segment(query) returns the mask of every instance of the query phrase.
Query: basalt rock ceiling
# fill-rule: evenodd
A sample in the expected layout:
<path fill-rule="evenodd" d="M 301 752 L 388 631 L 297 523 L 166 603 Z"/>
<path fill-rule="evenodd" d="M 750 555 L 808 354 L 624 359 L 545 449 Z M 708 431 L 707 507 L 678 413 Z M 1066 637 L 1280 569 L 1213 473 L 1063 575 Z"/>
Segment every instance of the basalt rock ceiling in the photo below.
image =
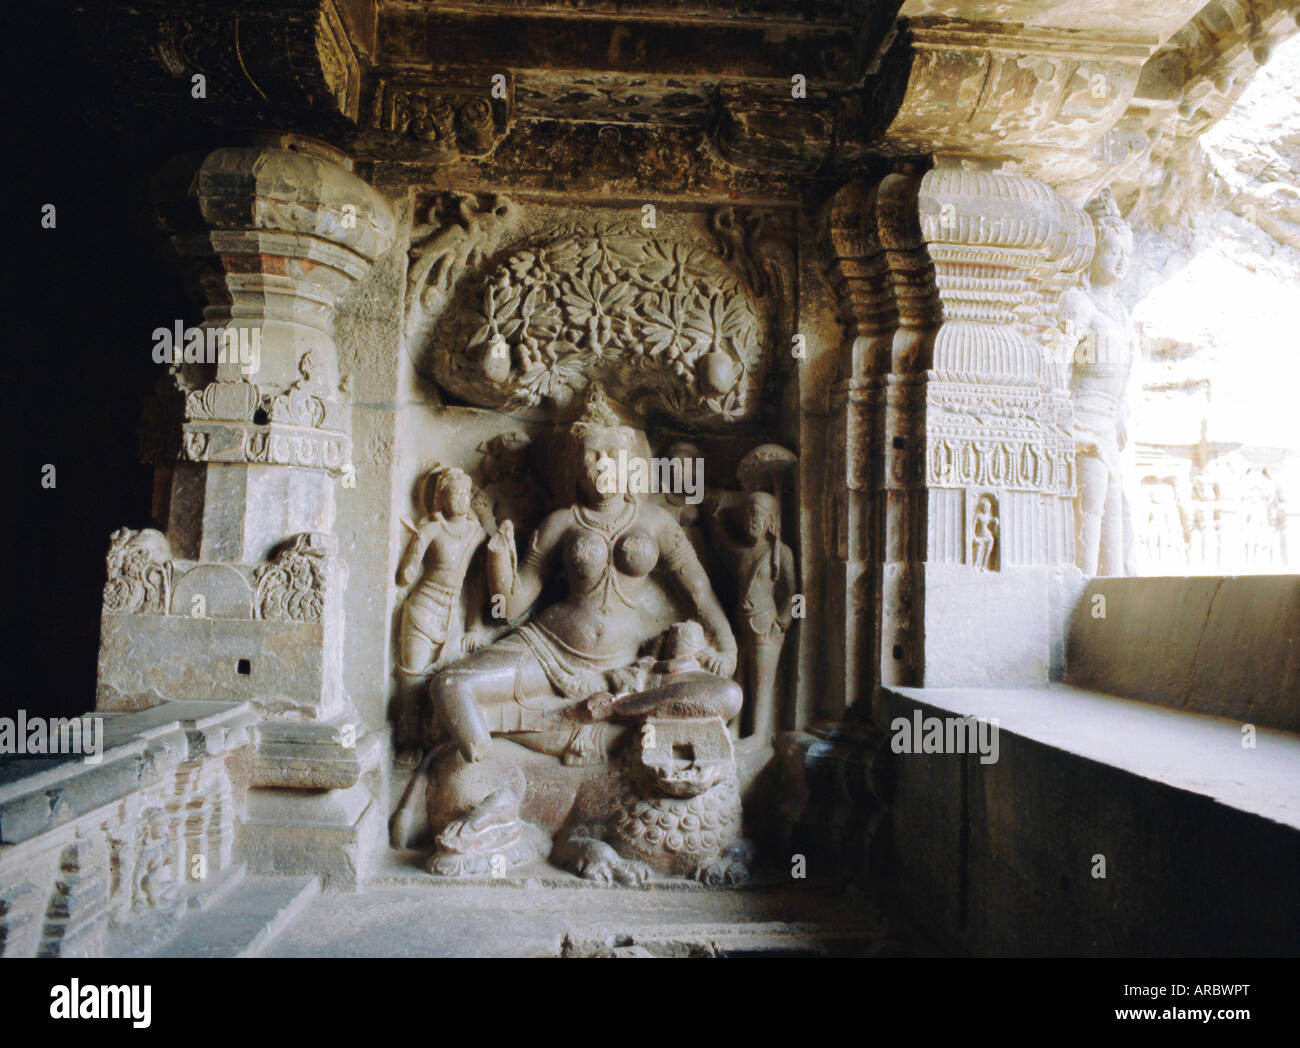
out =
<path fill-rule="evenodd" d="M 1078 203 L 1109 183 L 1121 198 L 1158 184 L 1171 160 L 1228 109 L 1277 40 L 1296 30 L 1296 8 L 1289 0 L 1185 0 L 1084 4 L 1047 0 L 996 3 L 929 0 L 313 0 L 104 3 L 78 13 L 82 50 L 116 57 L 101 64 L 92 107 L 103 121 L 185 141 L 251 126 L 311 133 L 380 168 L 458 166 L 480 181 L 561 190 L 582 183 L 605 191 L 788 199 L 800 178 L 837 178 L 880 157 L 929 154 L 1038 177 Z M 393 181 L 419 181 L 418 172 L 393 172 Z M 203 98 L 194 97 L 194 75 L 204 76 Z"/>

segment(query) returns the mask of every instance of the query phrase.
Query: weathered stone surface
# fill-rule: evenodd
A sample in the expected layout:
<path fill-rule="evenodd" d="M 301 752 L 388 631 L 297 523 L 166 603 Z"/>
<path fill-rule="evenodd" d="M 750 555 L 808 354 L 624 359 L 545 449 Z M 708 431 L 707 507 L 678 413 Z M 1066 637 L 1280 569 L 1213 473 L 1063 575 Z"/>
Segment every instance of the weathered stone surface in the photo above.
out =
<path fill-rule="evenodd" d="M 890 807 L 897 894 L 927 927 L 956 947 L 981 955 L 1060 956 L 1282 956 L 1290 954 L 1299 922 L 1292 869 L 1300 832 L 1300 802 L 1294 770 L 1299 742 L 1293 734 L 1260 728 L 1257 750 L 1243 748 L 1238 725 L 1054 684 L 1050 689 L 886 689 L 889 717 L 966 716 L 996 719 L 999 729 L 996 762 L 985 762 L 979 753 L 899 754 L 893 757 L 896 785 Z M 1249 885 L 1226 913 L 1222 904 L 1224 884 Z M 1104 580 L 1106 587 L 1148 580 Z"/>
<path fill-rule="evenodd" d="M 1294 732 L 1300 730 L 1300 714 L 1294 699 L 1300 688 L 1300 578 L 1291 575 L 1226 578 L 1149 578 L 1125 580 L 1094 580 L 1084 593 L 1072 619 L 1067 650 L 1068 680 L 1078 685 L 1176 708 Z"/>

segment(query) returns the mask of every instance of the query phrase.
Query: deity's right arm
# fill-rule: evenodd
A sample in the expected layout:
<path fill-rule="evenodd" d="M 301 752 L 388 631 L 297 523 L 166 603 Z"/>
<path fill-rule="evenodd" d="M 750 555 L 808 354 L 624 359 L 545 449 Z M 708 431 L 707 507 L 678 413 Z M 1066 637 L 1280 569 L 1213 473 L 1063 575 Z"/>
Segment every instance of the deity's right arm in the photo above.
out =
<path fill-rule="evenodd" d="M 421 530 L 414 530 L 409 530 L 410 538 L 399 567 L 398 578 L 401 585 L 410 585 L 415 582 L 418 576 L 427 544 L 427 539 Z"/>
<path fill-rule="evenodd" d="M 537 599 L 548 577 L 563 535 L 562 513 L 553 513 L 544 520 L 534 533 L 521 563 L 517 561 L 513 526 L 508 520 L 503 522 L 497 534 L 488 543 L 488 575 L 493 601 L 503 596 L 506 618 L 513 619 L 524 613 Z"/>

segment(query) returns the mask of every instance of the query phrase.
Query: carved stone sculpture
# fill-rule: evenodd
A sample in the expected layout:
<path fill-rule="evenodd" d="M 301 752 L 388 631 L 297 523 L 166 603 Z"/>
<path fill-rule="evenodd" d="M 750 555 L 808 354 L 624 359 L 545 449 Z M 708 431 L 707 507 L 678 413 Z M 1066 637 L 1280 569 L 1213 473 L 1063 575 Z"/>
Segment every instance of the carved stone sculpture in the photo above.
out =
<path fill-rule="evenodd" d="M 470 280 L 465 289 L 462 309 L 450 310 L 433 338 L 431 360 L 437 379 L 446 388 L 478 405 L 507 411 L 519 417 L 544 419 L 567 413 L 589 382 L 597 381 L 640 412 L 655 409 L 697 424 L 717 424 L 753 417 L 760 404 L 763 377 L 762 320 L 749 291 L 722 259 L 698 244 L 657 238 L 627 223 L 597 228 L 559 228 Z"/>
<path fill-rule="evenodd" d="M 107 579 L 103 594 L 104 612 L 115 614 L 128 613 L 166 614 L 170 607 L 172 575 L 171 551 L 165 535 L 153 529 L 134 530 L 123 528 L 113 532 L 107 560 Z"/>
<path fill-rule="evenodd" d="M 709 527 L 715 549 L 728 560 L 735 586 L 735 621 L 739 645 L 739 678 L 750 710 L 748 733 L 766 742 L 780 721 L 776 700 L 776 685 L 781 652 L 794 616 L 794 602 L 798 588 L 794 557 L 790 547 L 781 541 L 782 490 L 797 460 L 790 451 L 774 443 L 754 447 L 741 461 L 736 472 L 744 492 L 721 493 L 710 499 Z M 739 721 L 732 726 L 739 732 Z"/>
<path fill-rule="evenodd" d="M 509 636 L 437 676 L 430 687 L 436 713 L 470 762 L 484 754 L 491 732 L 527 732 L 547 721 L 546 714 L 604 689 L 603 673 L 630 665 L 647 639 L 637 617 L 638 596 L 650 573 L 658 567 L 683 586 L 716 646 L 705 665 L 729 675 L 735 664 L 735 639 L 689 542 L 669 513 L 626 492 L 608 490 L 608 460 L 637 451 L 633 430 L 621 424 L 598 392 L 589 398 L 582 418 L 571 427 L 571 453 L 578 476 L 577 502 L 550 514 L 534 533 L 528 550 L 516 571 L 512 527 L 503 525 L 487 546 L 492 593 L 504 596 L 508 619 L 527 611 L 553 573 L 562 568 L 570 591 L 565 601 L 547 607 Z"/>
<path fill-rule="evenodd" d="M 648 660 L 622 682 L 632 689 L 621 695 L 605 694 L 587 702 L 593 718 L 632 721 L 638 726 L 624 771 L 626 789 L 603 827 L 580 827 L 558 842 L 551 858 L 587 878 L 605 882 L 640 883 L 650 870 L 713 884 L 742 883 L 748 879 L 752 853 L 741 837 L 742 815 L 732 742 L 726 724 L 741 708 L 741 690 L 734 682 L 703 670 L 696 658 L 704 647 L 703 631 L 697 622 L 678 623 L 664 636 L 660 661 Z"/>
<path fill-rule="evenodd" d="M 640 607 L 652 572 L 658 571 L 677 587 L 707 637 L 707 646 L 695 656 L 709 680 L 690 680 L 691 689 L 711 692 L 721 684 L 735 705 L 734 686 L 727 681 L 736 668 L 736 641 L 691 543 L 669 511 L 608 484 L 610 460 L 638 449 L 637 433 L 622 423 L 597 387 L 591 387 L 580 418 L 569 428 L 569 464 L 578 484 L 574 503 L 549 514 L 537 529 L 521 562 L 515 559 L 513 525 L 504 521 L 488 544 L 489 588 L 512 622 L 527 613 L 553 575 L 563 574 L 568 596 L 536 612 L 504 637 L 434 674 L 429 690 L 433 717 L 449 739 L 434 752 L 406 791 L 409 801 L 421 774 L 431 774 L 430 822 L 438 831 L 438 847 L 427 866 L 434 873 L 455 875 L 489 870 L 495 857 L 511 866 L 538 855 L 537 834 L 519 816 L 525 780 L 509 743 L 493 741 L 498 734 L 576 766 L 603 762 L 608 733 L 580 708 L 589 697 L 622 691 L 643 647 L 655 638 Z"/>
<path fill-rule="evenodd" d="M 977 571 L 987 571 L 994 570 L 997 564 L 997 547 L 999 527 L 995 497 L 984 493 L 978 498 L 972 518 L 971 529 L 971 546 L 970 563 Z"/>
<path fill-rule="evenodd" d="M 1070 342 L 1075 345 L 1069 382 L 1074 410 L 1078 494 L 1076 504 L 1076 564 L 1086 576 L 1128 574 L 1125 555 L 1124 519 L 1127 515 L 1119 459 L 1127 439 L 1126 390 L 1133 354 L 1133 339 L 1128 311 L 1116 294 L 1116 285 L 1124 278 L 1132 251 L 1132 234 L 1108 191 L 1104 191 L 1086 207 L 1096 228 L 1096 247 L 1090 268 L 1090 289 L 1067 292 L 1061 299 L 1061 317 Z"/>
<path fill-rule="evenodd" d="M 764 491 L 748 491 L 739 509 L 742 531 L 740 540 L 733 539 L 725 524 L 715 519 L 714 532 L 717 544 L 732 555 L 738 582 L 738 601 L 736 611 L 740 657 L 740 681 L 751 706 L 751 734 L 766 741 L 777 725 L 775 687 L 780 658 L 786 634 L 793 622 L 793 599 L 797 590 L 793 553 L 780 539 L 781 506 L 776 496 Z"/>
<path fill-rule="evenodd" d="M 475 495 L 474 509 L 490 535 L 495 535 L 500 524 L 509 519 L 517 535 L 530 535 L 544 511 L 544 493 L 530 467 L 528 455 L 532 443 L 522 431 L 511 431 L 496 436 L 477 447 L 483 455 L 480 476 L 481 491 Z"/>
<path fill-rule="evenodd" d="M 270 563 L 257 570 L 254 597 L 255 614 L 259 619 L 310 622 L 320 622 L 329 586 L 328 558 L 337 552 L 337 537 L 327 533 L 301 533 L 279 551 Z"/>
<path fill-rule="evenodd" d="M 462 590 L 472 557 L 487 535 L 471 508 L 473 490 L 469 476 L 457 467 L 432 471 L 424 480 L 426 515 L 418 525 L 402 520 L 411 535 L 399 568 L 399 583 L 414 586 L 403 604 L 400 626 L 398 673 L 404 684 L 405 698 L 399 715 L 397 732 L 399 751 L 408 751 L 417 744 L 416 696 L 433 671 L 473 649 L 477 642 L 474 634 L 465 634 L 460 606 Z M 403 753 L 404 763 L 411 762 L 411 754 Z"/>
<path fill-rule="evenodd" d="M 437 311 L 444 303 L 456 279 L 468 268 L 478 265 L 491 240 L 515 212 L 514 204 L 505 197 L 489 196 L 481 199 L 469 194 L 451 194 L 444 206 L 450 214 L 445 222 L 439 222 L 440 201 L 435 200 L 430 207 L 429 221 L 412 229 L 407 294 L 407 318 L 408 332 L 412 331 L 424 317 Z"/>

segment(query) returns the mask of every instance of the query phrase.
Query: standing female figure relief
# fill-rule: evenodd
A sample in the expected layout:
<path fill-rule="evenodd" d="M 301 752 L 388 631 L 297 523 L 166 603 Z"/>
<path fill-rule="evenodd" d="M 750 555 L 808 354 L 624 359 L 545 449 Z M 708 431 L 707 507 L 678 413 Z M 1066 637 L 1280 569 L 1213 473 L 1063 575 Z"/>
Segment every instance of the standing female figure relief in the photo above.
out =
<path fill-rule="evenodd" d="M 477 517 L 471 512 L 472 486 L 469 476 L 461 469 L 448 468 L 431 472 L 424 483 L 429 514 L 417 525 L 402 521 L 411 535 L 398 571 L 399 583 L 413 586 L 402 607 L 399 635 L 399 659 L 397 671 L 404 686 L 397 733 L 400 762 L 409 764 L 421 741 L 418 736 L 418 697 L 433 672 L 475 647 L 475 637 L 464 633 L 460 600 L 465 577 L 474 554 L 487 536 Z"/>
<path fill-rule="evenodd" d="M 714 531 L 720 545 L 729 550 L 734 560 L 739 587 L 736 617 L 740 634 L 740 680 L 751 710 L 751 733 L 765 741 L 778 726 L 775 691 L 779 662 L 787 631 L 793 623 L 794 596 L 797 590 L 793 552 L 780 539 L 781 506 L 776 496 L 759 490 L 747 493 L 740 508 L 743 539 L 739 543 L 729 536 L 724 522 L 715 518 Z"/>
<path fill-rule="evenodd" d="M 1127 504 L 1120 469 L 1120 454 L 1127 441 L 1126 391 L 1133 357 L 1133 338 L 1128 311 L 1115 292 L 1127 270 L 1133 246 L 1132 230 L 1123 220 L 1108 189 L 1086 206 L 1096 229 L 1096 246 L 1090 269 L 1090 289 L 1068 291 L 1061 299 L 1061 314 L 1073 352 L 1070 371 L 1070 391 L 1074 409 L 1077 483 L 1075 542 L 1076 563 L 1085 576 L 1128 574 L 1126 531 Z"/>

